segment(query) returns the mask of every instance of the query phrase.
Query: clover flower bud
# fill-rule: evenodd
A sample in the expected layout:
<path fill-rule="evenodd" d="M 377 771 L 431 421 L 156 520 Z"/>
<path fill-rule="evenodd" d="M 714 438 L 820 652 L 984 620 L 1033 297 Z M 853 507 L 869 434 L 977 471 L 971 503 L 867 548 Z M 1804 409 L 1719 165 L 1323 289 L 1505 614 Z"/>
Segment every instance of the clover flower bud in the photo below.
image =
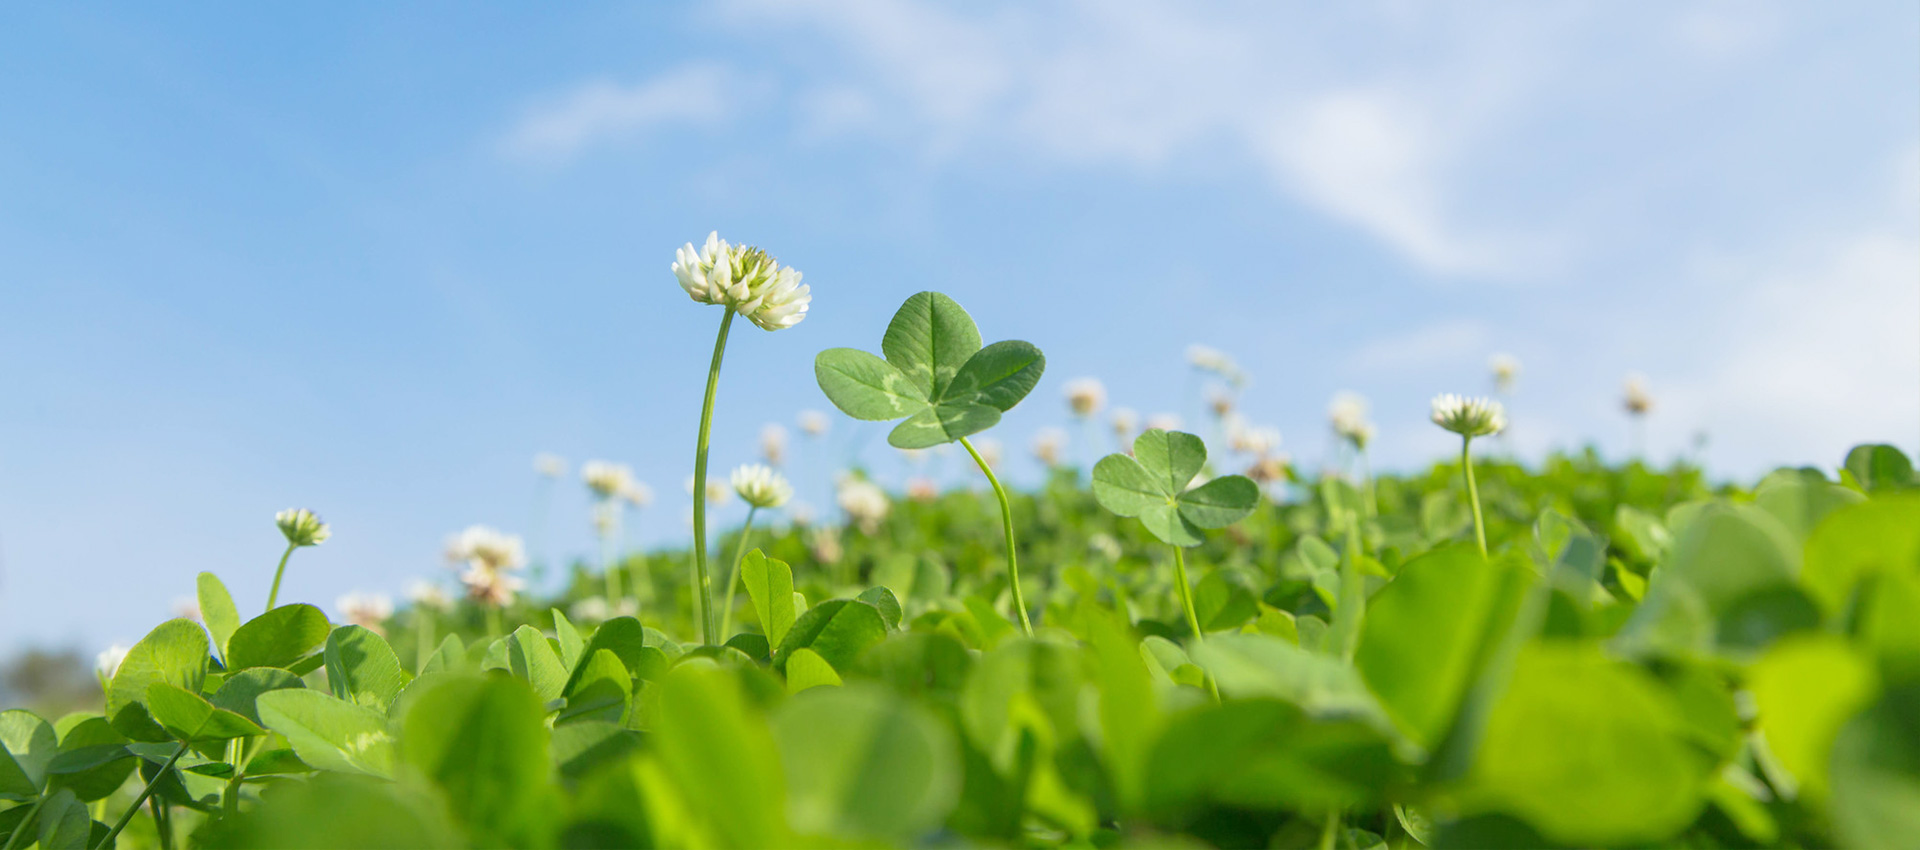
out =
<path fill-rule="evenodd" d="M 581 470 L 582 479 L 597 498 L 605 500 L 618 497 L 633 484 L 633 475 L 631 469 L 626 465 L 603 460 L 591 460 L 582 465 Z"/>
<path fill-rule="evenodd" d="M 837 495 L 837 504 L 867 535 L 877 533 L 880 524 L 890 511 L 891 501 L 883 489 L 867 479 L 850 477 L 841 482 Z"/>
<path fill-rule="evenodd" d="M 1432 399 L 1431 420 L 1444 429 L 1469 438 L 1492 435 L 1504 429 L 1506 424 L 1504 409 L 1499 402 L 1484 398 L 1473 398 L 1450 394 L 1444 394 Z"/>
<path fill-rule="evenodd" d="M 1234 450 L 1241 453 L 1264 457 L 1277 449 L 1283 438 L 1278 428 L 1242 426 L 1231 433 L 1229 439 Z"/>
<path fill-rule="evenodd" d="M 1220 419 L 1228 417 L 1234 410 L 1236 401 L 1233 395 L 1227 392 L 1215 391 L 1209 395 L 1209 408 L 1215 418 Z"/>
<path fill-rule="evenodd" d="M 112 679 L 121 664 L 130 651 L 130 647 L 116 643 L 97 654 L 95 671 L 103 679 Z"/>
<path fill-rule="evenodd" d="M 1067 433 L 1059 428 L 1050 427 L 1039 430 L 1034 439 L 1032 449 L 1034 455 L 1044 466 L 1053 467 L 1059 465 L 1067 439 Z"/>
<path fill-rule="evenodd" d="M 449 537 L 446 544 L 446 558 L 457 566 L 462 564 L 492 571 L 505 571 L 518 569 L 525 563 L 524 545 L 520 537 L 503 533 L 488 526 L 474 525 Z"/>
<path fill-rule="evenodd" d="M 1145 426 L 1149 430 L 1180 431 L 1183 425 L 1183 420 L 1178 414 L 1167 412 L 1152 414 L 1146 419 Z"/>
<path fill-rule="evenodd" d="M 824 564 L 837 564 L 844 555 L 844 549 L 839 537 L 838 529 L 830 525 L 814 528 L 808 535 L 809 550 L 816 560 Z"/>
<path fill-rule="evenodd" d="M 505 571 L 488 568 L 479 562 L 475 562 L 459 576 L 460 580 L 467 590 L 469 598 L 479 604 L 495 607 L 503 607 L 512 603 L 517 593 L 526 586 L 523 580 Z"/>
<path fill-rule="evenodd" d="M 416 607 L 444 612 L 452 609 L 453 603 L 448 595 L 438 584 L 423 580 L 417 580 L 408 586 L 407 597 Z"/>
<path fill-rule="evenodd" d="M 608 619 L 611 610 L 605 597 L 595 596 L 579 600 L 571 606 L 570 613 L 573 618 L 584 622 L 599 622 Z"/>
<path fill-rule="evenodd" d="M 1116 437 L 1123 443 L 1130 442 L 1139 426 L 1139 415 L 1134 409 L 1123 407 L 1118 407 L 1113 410 L 1110 418 L 1111 426 Z"/>
<path fill-rule="evenodd" d="M 1499 353 L 1492 356 L 1489 361 L 1489 365 L 1497 391 L 1504 394 L 1511 393 L 1521 369 L 1519 360 L 1510 354 Z"/>
<path fill-rule="evenodd" d="M 1654 402 L 1647 385 L 1647 381 L 1644 375 L 1633 373 L 1626 378 L 1623 391 L 1623 406 L 1630 415 L 1637 417 L 1646 415 L 1652 409 Z"/>
<path fill-rule="evenodd" d="M 343 620 L 348 624 L 361 626 L 381 635 L 385 636 L 384 623 L 394 614 L 394 605 L 390 597 L 384 594 L 355 592 L 340 596 L 335 603 Z"/>
<path fill-rule="evenodd" d="M 536 455 L 533 462 L 534 469 L 538 475 L 551 479 L 557 479 L 563 477 L 567 474 L 567 463 L 565 458 L 555 454 L 542 452 Z"/>
<path fill-rule="evenodd" d="M 811 438 L 816 438 L 826 433 L 830 426 L 830 418 L 824 413 L 817 410 L 805 410 L 799 413 L 797 420 L 799 429 L 807 436 Z"/>
<path fill-rule="evenodd" d="M 730 482 L 735 493 L 751 506 L 757 508 L 778 508 L 792 497 L 792 488 L 785 478 L 768 466 L 759 464 L 746 464 L 735 469 L 730 476 Z"/>
<path fill-rule="evenodd" d="M 318 546 L 330 537 L 330 527 L 311 511 L 306 509 L 286 509 L 275 514 L 275 522 L 289 543 L 297 547 Z"/>
<path fill-rule="evenodd" d="M 1103 383 L 1096 378 L 1086 377 L 1068 381 L 1063 389 L 1073 415 L 1083 419 L 1097 413 L 1106 403 L 1106 390 Z"/>

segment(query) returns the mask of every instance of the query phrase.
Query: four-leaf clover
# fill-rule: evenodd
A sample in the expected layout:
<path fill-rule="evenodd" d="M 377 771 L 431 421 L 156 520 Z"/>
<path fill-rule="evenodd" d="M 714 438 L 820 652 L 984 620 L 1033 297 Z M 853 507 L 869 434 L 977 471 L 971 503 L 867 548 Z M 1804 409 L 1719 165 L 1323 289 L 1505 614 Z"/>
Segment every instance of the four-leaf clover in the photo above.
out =
<path fill-rule="evenodd" d="M 1161 541 L 1179 547 L 1194 547 L 1202 543 L 1201 530 L 1223 528 L 1249 515 L 1260 499 L 1259 487 L 1242 474 L 1219 477 L 1191 490 L 1188 485 L 1204 466 L 1207 455 L 1203 441 L 1192 434 L 1155 430 L 1144 431 L 1136 440 L 1132 457 L 1117 453 L 1106 456 L 1095 465 L 1092 478 L 1093 493 L 1101 506 L 1122 517 L 1139 517 L 1148 530 Z"/>
<path fill-rule="evenodd" d="M 857 349 L 836 348 L 823 351 L 816 357 L 816 377 L 823 391 L 840 410 L 857 419 L 879 421 L 907 418 L 889 434 L 889 444 L 904 449 L 926 448 L 956 440 L 988 429 L 1032 390 L 1044 371 L 1045 358 L 1038 348 L 1026 341 L 1002 341 L 983 347 L 977 326 L 963 308 L 943 293 L 923 292 L 911 296 L 893 317 L 881 341 L 885 359 Z"/>

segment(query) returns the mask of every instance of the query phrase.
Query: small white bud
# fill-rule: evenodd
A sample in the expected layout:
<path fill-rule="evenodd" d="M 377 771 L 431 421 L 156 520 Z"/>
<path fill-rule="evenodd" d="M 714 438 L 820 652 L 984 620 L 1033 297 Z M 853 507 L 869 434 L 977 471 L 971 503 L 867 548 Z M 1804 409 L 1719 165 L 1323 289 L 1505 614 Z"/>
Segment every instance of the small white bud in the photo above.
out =
<path fill-rule="evenodd" d="M 306 509 L 288 509 L 278 512 L 275 516 L 276 524 L 290 544 L 297 547 L 316 546 L 330 538 L 330 527 L 311 511 Z"/>

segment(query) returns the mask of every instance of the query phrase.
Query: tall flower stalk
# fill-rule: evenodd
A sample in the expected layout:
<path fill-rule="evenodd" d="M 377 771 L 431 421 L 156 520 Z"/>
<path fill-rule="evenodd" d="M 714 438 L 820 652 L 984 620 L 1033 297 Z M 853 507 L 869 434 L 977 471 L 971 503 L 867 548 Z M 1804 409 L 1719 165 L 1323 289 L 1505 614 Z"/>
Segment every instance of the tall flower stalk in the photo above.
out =
<path fill-rule="evenodd" d="M 690 242 L 678 251 L 672 269 L 680 284 L 694 302 L 723 306 L 725 310 L 716 339 L 708 375 L 697 436 L 693 488 L 694 559 L 703 639 L 710 646 L 718 641 L 707 560 L 706 489 L 712 415 L 720 371 L 733 317 L 738 313 L 768 331 L 790 328 L 804 319 L 810 304 L 810 288 L 800 284 L 801 274 L 790 267 L 784 267 L 760 248 L 730 245 L 715 233 L 697 250 Z"/>
<path fill-rule="evenodd" d="M 1033 631 L 1021 586 L 1017 558 L 1017 546 L 1009 499 L 1003 486 L 993 472 L 990 464 L 975 448 L 970 441 L 963 437 L 958 441 L 966 449 L 990 483 L 996 495 L 1002 516 L 1012 598 L 1024 635 L 1031 636 Z"/>
<path fill-rule="evenodd" d="M 287 509 L 276 514 L 275 519 L 288 544 L 277 566 L 267 603 L 266 610 L 271 611 L 275 607 L 285 569 L 292 553 L 299 548 L 319 545 L 330 537 L 330 527 L 311 511 L 304 509 Z"/>
<path fill-rule="evenodd" d="M 1474 438 L 1496 434 L 1505 429 L 1506 421 L 1504 409 L 1499 402 L 1484 398 L 1468 398 L 1448 393 L 1434 398 L 1431 408 L 1431 420 L 1444 429 L 1457 434 L 1462 438 L 1461 463 L 1472 509 L 1477 543 L 1483 557 L 1489 554 L 1481 505 L 1471 455 L 1471 445 Z"/>
<path fill-rule="evenodd" d="M 727 584 L 719 637 L 724 640 L 730 637 L 736 590 L 742 563 L 752 532 L 754 519 L 761 509 L 774 509 L 784 504 L 792 497 L 792 488 L 785 478 L 768 466 L 759 464 L 748 464 L 738 468 L 732 473 L 730 481 L 734 490 L 750 507 L 737 543 Z"/>

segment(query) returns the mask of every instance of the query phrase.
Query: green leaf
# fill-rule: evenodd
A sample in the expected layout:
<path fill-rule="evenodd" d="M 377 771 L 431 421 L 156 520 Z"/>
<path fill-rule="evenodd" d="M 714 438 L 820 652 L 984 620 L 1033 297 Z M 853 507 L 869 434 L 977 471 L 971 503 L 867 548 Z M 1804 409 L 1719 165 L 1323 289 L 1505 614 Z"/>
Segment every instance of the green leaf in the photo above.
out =
<path fill-rule="evenodd" d="M 1611 660 L 1592 644 L 1535 644 L 1521 649 L 1509 687 L 1493 707 L 1462 800 L 1468 811 L 1500 811 L 1521 817 L 1552 842 L 1570 845 L 1664 844 L 1698 816 L 1714 765 L 1686 739 L 1685 721 L 1672 695 L 1640 668 Z"/>
<path fill-rule="evenodd" d="M 559 661 L 569 672 L 582 661 L 585 641 L 576 628 L 559 608 L 553 608 L 550 613 L 554 623 L 554 629 L 559 648 Z"/>
<path fill-rule="evenodd" d="M 1486 561 L 1471 545 L 1457 544 L 1430 552 L 1404 564 L 1394 578 L 1371 598 L 1354 661 L 1361 675 L 1402 733 L 1429 750 L 1439 744 L 1451 725 L 1471 685 L 1479 679 L 1514 619 L 1528 583 L 1526 575 L 1511 565 Z"/>
<path fill-rule="evenodd" d="M 706 661 L 698 660 L 675 667 L 664 680 L 652 742 L 662 763 L 680 794 L 693 823 L 713 837 L 699 845 L 743 847 L 781 847 L 794 845 L 787 832 L 784 778 L 770 727 L 744 700 L 737 674 Z"/>
<path fill-rule="evenodd" d="M 305 687 L 300 678 L 285 670 L 262 667 L 240 671 L 228 676 L 211 698 L 211 702 L 214 706 L 240 715 L 257 724 L 261 723 L 256 704 L 258 696 L 269 691 Z"/>
<path fill-rule="evenodd" d="M 1191 490 L 1186 487 L 1205 465 L 1206 451 L 1203 441 L 1189 433 L 1153 430 L 1143 433 L 1135 440 L 1133 457 L 1115 452 L 1095 464 L 1092 479 L 1093 494 L 1100 505 L 1119 516 L 1138 517 L 1149 531 L 1162 542 L 1181 547 L 1198 546 L 1203 540 L 1201 530 L 1223 528 L 1247 516 L 1258 503 L 1260 492 L 1256 484 L 1244 476 L 1223 476 Z"/>
<path fill-rule="evenodd" d="M 1025 341 L 1011 340 L 993 343 L 974 353 L 961 368 L 941 398 L 941 404 L 979 404 L 1004 412 L 1015 406 L 1030 393 L 1044 372 L 1046 358 L 1038 348 Z"/>
<path fill-rule="evenodd" d="M 1920 730 L 1915 729 L 1914 718 L 1920 716 L 1920 687 L 1910 683 L 1886 691 L 1879 700 L 1844 725 L 1834 743 L 1831 768 L 1833 799 L 1831 811 L 1839 846 L 1867 850 L 1904 850 L 1913 846 L 1913 837 L 1920 834 Z"/>
<path fill-rule="evenodd" d="M 79 799 L 89 802 L 107 797 L 117 791 L 135 767 L 133 754 L 126 748 L 127 739 L 113 729 L 103 716 L 70 715 L 55 726 L 61 733 L 60 751 L 47 766 L 52 785 L 73 790 Z"/>
<path fill-rule="evenodd" d="M 603 765 L 613 764 L 639 750 L 641 746 L 641 734 L 612 722 L 588 720 L 554 726 L 552 734 L 551 755 L 562 776 L 571 780 L 577 780 L 593 772 Z"/>
<path fill-rule="evenodd" d="M 544 636 L 531 626 L 521 625 L 507 640 L 509 668 L 514 675 L 528 682 L 543 702 L 559 698 L 566 690 L 569 679 L 568 672 Z"/>
<path fill-rule="evenodd" d="M 1356 670 L 1334 658 L 1303 649 L 1279 638 L 1258 634 L 1224 634 L 1211 637 L 1191 648 L 1192 660 L 1214 675 L 1223 696 L 1239 699 L 1276 698 L 1294 704 L 1313 717 L 1357 717 L 1387 727 L 1387 719 L 1376 699 L 1367 689 Z"/>
<path fill-rule="evenodd" d="M 433 654 L 420 669 L 420 674 L 443 672 L 467 672 L 469 668 L 466 646 L 458 634 L 447 634 Z"/>
<path fill-rule="evenodd" d="M 388 778 L 393 777 L 394 749 L 385 716 L 368 708 L 351 704 L 315 690 L 290 688 L 270 691 L 257 696 L 256 705 L 264 725 L 287 739 L 302 761 L 318 769 L 349 773 L 360 773 Z"/>
<path fill-rule="evenodd" d="M 742 577 L 761 627 L 771 645 L 778 647 L 795 621 L 796 614 L 793 599 L 793 584 L 791 570 L 785 562 L 768 558 L 757 548 L 748 553 L 742 563 Z"/>
<path fill-rule="evenodd" d="M 929 406 L 925 393 L 890 363 L 870 353 L 850 348 L 835 348 L 822 351 L 816 356 L 815 371 L 817 382 L 836 407 L 853 418 L 868 421 L 885 421 L 908 416 Z"/>
<path fill-rule="evenodd" d="M 349 625 L 334 630 L 327 638 L 324 655 L 329 685 L 335 697 L 385 713 L 394 698 L 410 678 L 403 669 L 396 654 L 381 636 L 361 626 Z"/>
<path fill-rule="evenodd" d="M 829 835 L 852 841 L 873 841 L 895 846 L 910 846 L 943 822 L 956 803 L 961 784 L 960 759 L 950 730 L 931 715 L 880 686 L 865 684 L 852 687 L 814 689 L 790 699 L 772 719 L 790 794 L 788 809 L 795 830 L 808 835 Z"/>
<path fill-rule="evenodd" d="M 797 693 L 811 688 L 823 686 L 840 686 L 843 680 L 830 664 L 811 648 L 802 647 L 795 650 L 787 660 L 785 669 L 788 693 Z"/>
<path fill-rule="evenodd" d="M 626 667 L 611 650 L 598 649 L 579 667 L 577 676 L 570 682 L 566 691 L 567 705 L 555 723 L 566 723 L 578 721 L 601 721 L 619 723 L 625 719 L 634 688 L 634 682 Z"/>
<path fill-rule="evenodd" d="M 882 350 L 888 362 L 901 372 L 920 393 L 921 398 L 931 400 L 939 399 L 955 375 L 973 354 L 981 349 L 982 341 L 975 322 L 952 298 L 938 292 L 920 292 L 908 298 L 893 317 L 883 337 Z"/>
<path fill-rule="evenodd" d="M 70 790 L 62 789 L 46 800 L 38 814 L 39 825 L 38 839 L 40 850 L 86 850 L 92 835 L 93 822 L 87 806 Z"/>
<path fill-rule="evenodd" d="M 201 572 L 197 579 L 197 597 L 202 619 L 223 662 L 227 661 L 228 644 L 232 636 L 241 624 L 240 615 L 228 591 L 218 577 L 210 572 Z"/>
<path fill-rule="evenodd" d="M 1805 547 L 1805 567 L 1801 577 L 1804 586 L 1829 614 L 1837 614 L 1846 608 L 1860 583 L 1877 574 L 1892 573 L 1920 576 L 1920 494 L 1903 493 L 1841 508 L 1828 515 L 1810 534 Z"/>
<path fill-rule="evenodd" d="M 873 586 L 856 595 L 856 600 L 874 606 L 881 614 L 889 629 L 897 629 L 900 625 L 903 613 L 900 603 L 891 590 L 883 586 Z"/>
<path fill-rule="evenodd" d="M 864 602 L 844 599 L 835 599 L 821 603 L 798 617 L 775 652 L 774 666 L 783 668 L 794 651 L 804 647 L 811 648 L 837 670 L 849 668 L 861 651 L 885 638 L 888 626 L 878 608 Z"/>
<path fill-rule="evenodd" d="M 1800 571 L 1800 548 L 1789 531 L 1770 513 L 1754 506 L 1718 502 L 1703 506 L 1681 529 L 1665 561 L 1653 572 L 1646 597 L 1620 632 L 1625 647 L 1681 655 L 1728 649 L 1749 649 L 1768 638 L 1767 632 L 1781 632 L 1804 626 L 1804 612 L 1796 612 L 1790 600 L 1781 608 L 1779 595 L 1796 593 L 1793 584 Z M 1722 633 L 1723 623 L 1739 623 L 1743 627 Z"/>
<path fill-rule="evenodd" d="M 1002 411 L 988 405 L 963 401 L 942 403 L 919 410 L 889 433 L 889 444 L 897 448 L 908 449 L 928 448 L 950 442 L 987 429 L 998 423 Z"/>
<path fill-rule="evenodd" d="M 149 686 L 162 681 L 194 693 L 201 691 L 210 662 L 208 636 L 200 625 L 189 620 L 175 619 L 162 624 L 130 649 L 107 688 L 106 715 L 116 730 L 130 738 L 145 741 L 170 741 L 165 730 L 151 719 L 145 706 Z"/>
<path fill-rule="evenodd" d="M 446 821 L 445 807 L 429 790 L 416 783 L 396 783 L 362 776 L 322 773 L 304 781 L 276 783 L 268 805 L 243 807 L 236 818 L 221 818 L 216 840 L 202 844 L 202 832 L 196 832 L 194 845 L 218 848 L 283 848 L 305 850 L 328 848 L 413 848 L 417 850 L 446 850 L 475 846 Z"/>
<path fill-rule="evenodd" d="M 44 785 L 48 766 L 58 752 L 59 744 L 54 727 L 32 712 L 22 709 L 0 712 L 0 795 L 13 795 L 25 800 L 36 796 Z"/>
<path fill-rule="evenodd" d="M 1799 781 L 1800 794 L 1817 802 L 1828 799 L 1828 767 L 1833 744 L 1844 723 L 1875 698 L 1880 688 L 1872 662 L 1835 635 L 1805 635 L 1785 639 L 1774 645 L 1750 669 L 1749 684 L 1758 712 L 1758 726 L 1777 761 Z"/>
<path fill-rule="evenodd" d="M 1797 540 L 1804 541 L 1820 520 L 1837 508 L 1865 501 L 1860 493 L 1829 481 L 1818 470 L 1780 470 L 1767 476 L 1754 490 L 1754 504 L 1775 516 Z"/>
<path fill-rule="evenodd" d="M 278 607 L 247 622 L 236 630 L 229 642 L 229 670 L 238 670 L 253 667 L 271 667 L 288 668 L 323 645 L 332 628 L 324 612 L 312 605 L 293 604 Z"/>
<path fill-rule="evenodd" d="M 553 808 L 544 702 L 523 681 L 504 676 L 449 678 L 418 697 L 407 709 L 401 730 L 401 759 L 438 787 L 453 815 L 472 830 L 474 843 L 483 846 L 534 844 Z"/>
<path fill-rule="evenodd" d="M 637 619 L 629 616 L 608 619 L 598 627 L 583 649 L 583 657 L 591 658 L 597 650 L 607 649 L 620 659 L 635 680 L 644 679 L 656 674 L 665 659 L 661 645 L 666 642 L 663 636 L 645 629 Z M 565 690 L 571 690 L 581 676 L 584 668 L 577 668 L 568 679 Z M 672 649 L 676 656 L 679 652 L 678 647 L 664 647 Z"/>
<path fill-rule="evenodd" d="M 1866 444 L 1857 446 L 1850 450 L 1845 461 L 1845 469 L 1864 490 L 1871 492 L 1900 490 L 1915 485 L 1914 467 L 1908 457 L 1895 446 L 1884 444 Z"/>
<path fill-rule="evenodd" d="M 1339 719 L 1314 721 L 1293 704 L 1267 699 L 1234 699 L 1219 705 L 1206 705 L 1173 718 L 1151 752 L 1145 795 L 1145 807 L 1163 819 L 1178 822 L 1201 814 L 1214 805 L 1266 811 L 1300 810 L 1317 811 L 1378 804 L 1385 788 L 1404 772 L 1393 757 L 1389 741 L 1371 724 Z"/>
<path fill-rule="evenodd" d="M 152 716 L 178 740 L 190 743 L 227 740 L 265 734 L 265 730 L 239 714 L 216 707 L 199 695 L 164 682 L 157 682 L 149 687 L 148 706 Z"/>

